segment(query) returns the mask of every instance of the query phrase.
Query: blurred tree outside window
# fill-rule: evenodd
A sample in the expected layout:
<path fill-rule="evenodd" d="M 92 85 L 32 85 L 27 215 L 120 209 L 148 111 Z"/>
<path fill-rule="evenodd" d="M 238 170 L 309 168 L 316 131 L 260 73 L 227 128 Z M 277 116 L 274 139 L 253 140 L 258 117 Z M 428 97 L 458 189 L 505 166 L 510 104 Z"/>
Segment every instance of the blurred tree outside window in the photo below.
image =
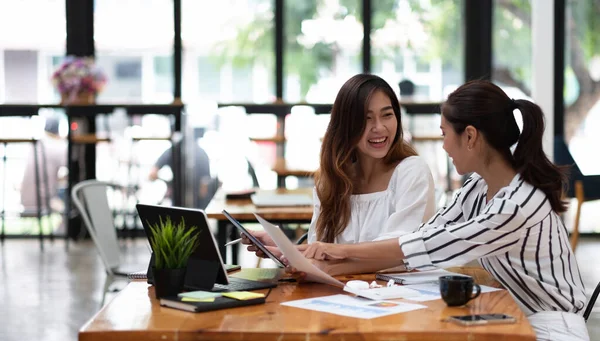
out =
<path fill-rule="evenodd" d="M 409 80 L 417 86 L 414 96 L 429 100 L 440 100 L 462 83 L 464 76 L 464 27 L 461 15 L 463 4 L 462 0 L 384 0 L 373 2 L 371 45 L 372 68 L 374 73 L 387 80 L 397 92 L 398 83 L 403 80 Z"/>
<path fill-rule="evenodd" d="M 585 131 L 597 130 L 600 125 L 600 109 L 597 105 L 600 100 L 600 0 L 580 0 L 576 1 L 567 1 L 565 29 L 565 105 L 565 137 L 574 153 L 579 149 L 587 149 L 586 155 L 592 152 L 593 144 L 581 145 L 573 145 L 582 134 L 587 135 Z M 531 96 L 531 0 L 494 0 L 494 19 L 493 44 L 494 61 L 493 80 L 507 87 L 517 89 L 524 96 Z M 600 165 L 590 166 L 589 174 L 600 174 Z M 581 162 L 598 158 L 581 157 Z"/>
<path fill-rule="evenodd" d="M 564 95 L 565 103 L 565 114 L 564 119 L 565 137 L 569 145 L 571 152 L 584 174 L 600 174 L 600 160 L 597 156 L 597 148 L 600 144 L 600 135 L 598 131 L 600 127 L 600 0 L 567 1 L 565 29 L 565 58 L 566 62 Z"/>

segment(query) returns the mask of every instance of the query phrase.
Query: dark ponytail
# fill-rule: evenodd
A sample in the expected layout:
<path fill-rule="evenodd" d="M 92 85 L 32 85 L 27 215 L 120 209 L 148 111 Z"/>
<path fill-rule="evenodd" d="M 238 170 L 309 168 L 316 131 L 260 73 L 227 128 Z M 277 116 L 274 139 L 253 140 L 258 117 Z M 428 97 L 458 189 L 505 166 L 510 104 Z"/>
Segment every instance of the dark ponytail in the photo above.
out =
<path fill-rule="evenodd" d="M 544 122 L 544 116 L 541 109 L 538 105 L 527 100 L 515 100 L 516 107 L 521 112 L 523 119 L 523 128 L 515 151 L 513 155 L 515 165 L 517 170 L 522 176 L 524 180 L 543 191 L 547 196 L 551 204 L 554 211 L 561 213 L 567 210 L 567 206 L 562 197 L 567 181 L 565 172 L 551 162 L 543 151 L 542 142 L 545 127 Z"/>
<path fill-rule="evenodd" d="M 477 80 L 466 83 L 450 94 L 447 100 L 442 106 L 442 113 L 446 119 L 457 133 L 461 134 L 467 126 L 471 125 L 480 131 L 490 146 L 499 152 L 527 182 L 545 193 L 554 211 L 561 213 L 567 210 L 566 204 L 562 199 L 565 188 L 566 178 L 565 172 L 550 161 L 543 151 L 542 140 L 544 129 L 544 119 L 543 114 L 539 106 L 527 100 L 512 100 L 497 86 L 488 81 Z M 523 119 L 523 130 L 521 133 L 513 115 L 515 108 L 521 112 Z M 509 149 L 518 142 L 514 155 Z"/>

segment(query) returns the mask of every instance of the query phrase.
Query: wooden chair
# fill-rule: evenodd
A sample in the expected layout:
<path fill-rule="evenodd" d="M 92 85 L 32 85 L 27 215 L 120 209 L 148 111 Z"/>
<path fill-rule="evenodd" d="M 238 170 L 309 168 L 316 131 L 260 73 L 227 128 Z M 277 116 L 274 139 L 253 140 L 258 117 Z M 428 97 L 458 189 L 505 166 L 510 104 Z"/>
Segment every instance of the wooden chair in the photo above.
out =
<path fill-rule="evenodd" d="M 575 250 L 579 239 L 579 226 L 581 211 L 581 207 L 585 201 L 600 200 L 600 175 L 584 175 L 572 156 L 564 140 L 563 136 L 556 136 L 554 140 L 554 154 L 556 164 L 570 167 L 568 187 L 566 194 L 566 198 L 574 198 L 577 200 L 573 230 L 571 234 L 570 241 L 572 249 Z"/>

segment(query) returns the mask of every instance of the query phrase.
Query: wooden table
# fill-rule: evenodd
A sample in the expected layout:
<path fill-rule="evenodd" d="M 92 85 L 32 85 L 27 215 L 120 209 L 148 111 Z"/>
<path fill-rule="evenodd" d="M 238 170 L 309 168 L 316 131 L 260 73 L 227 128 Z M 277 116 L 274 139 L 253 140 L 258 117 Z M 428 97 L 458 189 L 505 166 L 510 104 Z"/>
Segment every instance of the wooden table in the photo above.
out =
<path fill-rule="evenodd" d="M 241 222 L 257 222 L 253 213 L 257 213 L 267 220 L 279 224 L 302 223 L 310 223 L 313 211 L 313 206 L 273 207 L 256 207 L 250 199 L 234 200 L 225 198 L 225 191 L 219 189 L 205 210 L 208 218 L 216 219 L 218 223 L 217 240 L 218 246 L 222 256 L 225 260 L 226 248 L 224 245 L 228 240 L 228 235 L 233 239 L 237 238 L 237 234 L 235 229 L 231 229 L 231 233 L 227 233 L 231 226 L 231 222 L 221 213 L 224 209 L 237 220 Z M 272 191 L 256 190 L 266 193 L 293 194 L 306 194 L 312 198 L 312 189 L 306 188 L 294 190 L 280 188 Z M 232 264 L 237 264 L 237 251 L 238 243 L 232 246 Z"/>
<path fill-rule="evenodd" d="M 422 302 L 428 308 L 372 319 L 359 319 L 279 305 L 281 302 L 330 295 L 341 294 L 340 289 L 328 285 L 309 283 L 298 284 L 292 283 L 281 284 L 270 293 L 266 304 L 202 313 L 190 313 L 160 306 L 154 295 L 154 289 L 141 280 L 131 283 L 111 302 L 82 327 L 79 333 L 79 341 L 122 340 L 285 340 L 513 340 L 535 340 L 535 335 L 525 316 L 506 290 L 482 294 L 466 306 L 449 308 L 442 300 Z M 450 315 L 482 314 L 480 313 L 505 313 L 517 318 L 516 324 L 465 327 L 442 321 Z M 480 284 L 498 286 L 482 268 L 463 268 L 451 270 L 471 275 Z M 340 280 L 358 279 L 372 280 L 374 275 L 340 276 Z"/>

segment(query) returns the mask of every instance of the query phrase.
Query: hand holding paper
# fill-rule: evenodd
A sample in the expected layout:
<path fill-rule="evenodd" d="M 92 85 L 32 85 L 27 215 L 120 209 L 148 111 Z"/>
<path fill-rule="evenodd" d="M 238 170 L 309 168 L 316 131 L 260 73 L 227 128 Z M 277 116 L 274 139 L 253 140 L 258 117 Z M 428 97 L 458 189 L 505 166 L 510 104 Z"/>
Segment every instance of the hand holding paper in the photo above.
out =
<path fill-rule="evenodd" d="M 306 280 L 327 284 L 343 288 L 344 284 L 321 270 L 315 266 L 298 251 L 296 247 L 288 238 L 279 227 L 275 226 L 258 215 L 254 214 L 257 219 L 279 248 L 280 250 L 287 259 L 288 265 L 296 269 L 297 271 L 306 273 Z"/>

